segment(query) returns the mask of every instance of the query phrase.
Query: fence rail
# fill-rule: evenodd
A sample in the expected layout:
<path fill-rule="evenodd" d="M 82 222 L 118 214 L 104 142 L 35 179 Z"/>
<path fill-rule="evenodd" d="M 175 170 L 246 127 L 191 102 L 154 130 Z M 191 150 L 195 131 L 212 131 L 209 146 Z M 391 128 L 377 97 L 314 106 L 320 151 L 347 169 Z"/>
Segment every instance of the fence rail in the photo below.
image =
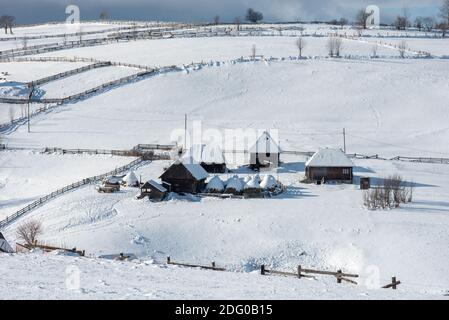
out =
<path fill-rule="evenodd" d="M 110 66 L 113 64 L 110 62 L 98 62 L 93 64 L 92 64 L 75 69 L 63 72 L 50 76 L 37 80 L 27 83 L 28 88 L 29 87 L 34 87 L 51 82 L 57 80 L 81 73 L 98 68 Z"/>
<path fill-rule="evenodd" d="M 23 208 L 0 222 L 0 230 L 36 208 L 39 207 L 58 196 L 80 187 L 86 185 L 99 182 L 107 177 L 112 175 L 116 175 L 124 172 L 138 165 L 143 162 L 143 158 L 139 158 L 124 166 L 115 169 L 107 173 L 92 177 L 87 178 L 64 187 L 57 190 L 49 194 L 38 199 L 32 203 Z"/>

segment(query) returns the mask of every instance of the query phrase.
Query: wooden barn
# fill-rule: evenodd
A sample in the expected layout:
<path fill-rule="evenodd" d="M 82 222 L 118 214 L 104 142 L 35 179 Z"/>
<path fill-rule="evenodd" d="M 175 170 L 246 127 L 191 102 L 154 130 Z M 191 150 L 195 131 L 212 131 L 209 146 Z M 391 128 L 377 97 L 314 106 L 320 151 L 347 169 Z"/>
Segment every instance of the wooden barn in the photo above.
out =
<path fill-rule="evenodd" d="M 219 146 L 215 145 L 204 145 L 198 144 L 190 147 L 185 153 L 181 159 L 193 159 L 197 163 L 198 163 L 209 173 L 225 173 L 227 169 L 226 162 L 222 150 Z"/>
<path fill-rule="evenodd" d="M 141 187 L 141 196 L 138 198 L 143 198 L 146 196 L 148 196 L 150 200 L 155 201 L 160 201 L 164 200 L 164 199 L 167 194 L 168 190 L 163 186 L 159 183 L 153 180 L 151 180 L 147 182 Z"/>
<path fill-rule="evenodd" d="M 270 134 L 266 130 L 257 140 L 255 144 L 250 148 L 250 167 L 257 170 L 261 168 L 278 167 L 280 162 L 280 156 L 281 150 L 278 142 L 274 140 Z"/>
<path fill-rule="evenodd" d="M 202 166 L 191 159 L 184 159 L 177 161 L 173 164 L 162 174 L 160 178 L 163 182 L 163 186 L 167 188 L 168 187 L 170 192 L 183 193 L 190 193 L 194 194 L 202 192 L 205 186 L 205 182 L 208 176 L 208 174 Z"/>
<path fill-rule="evenodd" d="M 326 149 L 321 149 L 317 152 L 306 162 L 305 167 L 306 178 L 311 181 L 323 181 L 327 182 L 330 181 L 334 182 L 353 183 L 353 169 L 354 165 L 353 163 L 342 150 L 338 149 L 324 148 Z"/>

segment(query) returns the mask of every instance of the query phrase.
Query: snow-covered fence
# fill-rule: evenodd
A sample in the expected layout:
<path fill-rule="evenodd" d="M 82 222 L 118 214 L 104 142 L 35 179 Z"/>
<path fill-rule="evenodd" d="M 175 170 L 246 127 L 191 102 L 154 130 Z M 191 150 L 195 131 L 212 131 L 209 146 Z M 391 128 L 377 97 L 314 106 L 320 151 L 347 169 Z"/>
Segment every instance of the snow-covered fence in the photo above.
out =
<path fill-rule="evenodd" d="M 423 157 L 418 157 L 402 156 L 398 156 L 391 158 L 382 157 L 377 154 L 373 155 L 364 155 L 356 153 L 352 154 L 348 154 L 349 157 L 356 159 L 371 159 L 389 161 L 397 161 L 414 162 L 419 163 L 442 164 L 449 164 L 449 158 L 445 158 Z"/>
<path fill-rule="evenodd" d="M 356 282 L 347 278 L 358 278 L 360 275 L 354 274 L 343 273 L 341 269 L 335 272 L 318 270 L 308 269 L 303 268 L 299 265 L 296 273 L 279 271 L 265 269 L 265 265 L 261 265 L 260 270 L 261 275 L 272 275 L 293 276 L 299 278 L 308 277 L 308 274 L 325 275 L 333 276 L 337 278 L 337 283 L 341 283 L 344 281 L 358 285 Z"/>
<path fill-rule="evenodd" d="M 167 257 L 167 264 L 169 265 L 173 265 L 192 268 L 197 268 L 209 270 L 220 271 L 226 271 L 226 269 L 217 267 L 215 262 L 213 261 L 212 261 L 210 266 L 200 265 L 190 264 L 184 263 L 172 262 L 170 257 Z"/>
<path fill-rule="evenodd" d="M 33 103 L 52 104 L 61 104 L 66 103 L 71 101 L 85 98 L 90 95 L 114 86 L 125 84 L 133 81 L 137 79 L 154 73 L 158 71 L 157 69 L 148 68 L 148 70 L 131 75 L 112 81 L 103 84 L 80 93 L 73 95 L 61 98 L 47 98 L 37 99 L 33 98 L 30 100 L 26 98 L 20 98 L 0 97 L 0 103 L 15 104 L 26 104 L 29 102 Z M 1 131 L 1 125 L 0 128 Z"/>
<path fill-rule="evenodd" d="M 13 214 L 0 222 L 0 230 L 23 216 L 33 210 L 39 207 L 53 199 L 63 194 L 81 187 L 85 185 L 96 183 L 101 181 L 109 176 L 119 174 L 131 169 L 142 163 L 144 161 L 143 158 L 139 158 L 126 165 L 101 175 L 96 176 L 87 178 L 64 187 L 57 190 L 45 196 L 38 199 L 32 203 Z"/>
<path fill-rule="evenodd" d="M 112 65 L 112 63 L 107 61 L 105 62 L 99 62 L 85 66 L 75 69 L 63 72 L 50 76 L 40 79 L 28 83 L 26 84 L 30 87 L 34 87 L 60 79 L 65 78 L 70 76 L 88 71 L 93 69 L 110 66 Z"/>

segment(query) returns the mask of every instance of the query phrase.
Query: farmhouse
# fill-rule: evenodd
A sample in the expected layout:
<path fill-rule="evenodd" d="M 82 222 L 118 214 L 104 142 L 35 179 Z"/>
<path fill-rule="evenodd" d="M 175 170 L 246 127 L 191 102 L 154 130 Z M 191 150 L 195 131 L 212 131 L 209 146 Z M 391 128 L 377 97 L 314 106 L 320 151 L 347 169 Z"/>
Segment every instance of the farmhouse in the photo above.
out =
<path fill-rule="evenodd" d="M 208 173 L 226 173 L 226 162 L 223 153 L 221 149 L 218 145 L 194 145 L 186 151 L 182 158 L 185 159 L 192 159 L 196 162 L 200 164 Z"/>
<path fill-rule="evenodd" d="M 352 161 L 348 158 L 344 152 L 339 149 L 324 148 L 315 153 L 305 164 L 306 169 L 306 178 L 311 181 L 335 181 L 339 182 L 352 183 L 353 179 L 353 169 L 354 165 Z"/>
<path fill-rule="evenodd" d="M 250 148 L 250 167 L 253 169 L 257 169 L 271 167 L 277 167 L 280 162 L 280 154 L 281 150 L 278 143 L 272 137 L 266 130 L 257 140 L 255 144 Z"/>
<path fill-rule="evenodd" d="M 193 193 L 191 194 L 199 193 L 203 190 L 205 186 L 205 182 L 208 176 L 208 174 L 200 164 L 196 163 L 192 158 L 188 159 L 184 158 L 177 161 L 173 164 L 162 174 L 160 178 L 162 181 L 165 188 L 168 188 L 168 191 L 172 192 L 181 193 Z"/>
<path fill-rule="evenodd" d="M 141 187 L 141 196 L 138 198 L 143 198 L 146 196 L 148 196 L 150 200 L 157 201 L 162 201 L 165 197 L 168 191 L 166 188 L 159 183 L 153 180 L 151 180 L 147 182 Z"/>

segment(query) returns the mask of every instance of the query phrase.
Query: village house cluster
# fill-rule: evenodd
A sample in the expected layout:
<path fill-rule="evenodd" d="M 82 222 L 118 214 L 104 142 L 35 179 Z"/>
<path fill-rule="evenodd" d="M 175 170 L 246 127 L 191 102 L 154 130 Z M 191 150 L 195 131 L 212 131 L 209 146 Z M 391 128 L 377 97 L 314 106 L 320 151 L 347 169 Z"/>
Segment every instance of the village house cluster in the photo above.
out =
<path fill-rule="evenodd" d="M 286 188 L 276 177 L 268 173 L 282 165 L 280 157 L 282 151 L 278 144 L 266 130 L 249 150 L 249 163 L 246 167 L 254 172 L 243 177 L 228 169 L 224 152 L 218 145 L 193 145 L 183 153 L 181 153 L 179 159 L 174 162 L 163 172 L 158 181 L 154 179 L 144 182 L 140 182 L 133 171 L 124 176 L 114 176 L 106 179 L 97 191 L 108 193 L 119 191 L 121 186 L 140 188 L 139 200 L 147 197 L 152 201 L 163 201 L 170 193 L 174 193 L 183 195 L 190 194 L 213 197 L 228 198 L 232 197 L 251 198 L 265 198 L 281 194 Z M 305 162 L 305 175 L 301 182 L 318 184 L 333 183 L 353 183 L 353 172 L 354 164 L 341 149 L 321 148 Z M 267 171 L 266 175 L 259 173 L 263 170 Z M 361 181 L 369 186 L 369 181 Z M 223 178 L 224 173 L 228 176 Z"/>

